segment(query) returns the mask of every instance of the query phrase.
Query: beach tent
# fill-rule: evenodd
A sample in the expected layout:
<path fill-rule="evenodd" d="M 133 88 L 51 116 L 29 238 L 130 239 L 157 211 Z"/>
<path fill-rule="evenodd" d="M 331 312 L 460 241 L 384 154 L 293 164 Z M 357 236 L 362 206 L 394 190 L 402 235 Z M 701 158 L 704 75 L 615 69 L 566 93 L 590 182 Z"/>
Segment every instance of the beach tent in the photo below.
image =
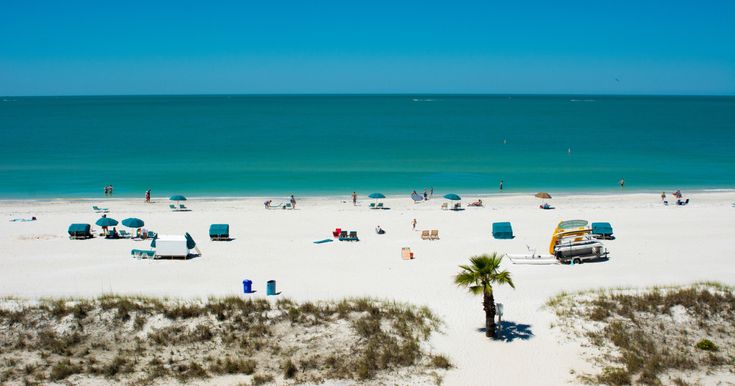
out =
<path fill-rule="evenodd" d="M 229 240 L 229 224 L 211 224 L 209 230 L 210 240 Z"/>
<path fill-rule="evenodd" d="M 510 239 L 514 238 L 512 227 L 510 222 L 496 222 L 492 224 L 492 234 L 495 239 Z"/>
<path fill-rule="evenodd" d="M 599 237 L 607 238 L 612 237 L 613 231 L 612 226 L 607 222 L 595 222 L 591 224 L 591 233 L 596 236 L 601 236 Z"/>
<path fill-rule="evenodd" d="M 187 238 L 183 235 L 160 235 L 152 241 L 151 246 L 156 248 L 155 256 L 176 257 L 181 257 L 186 258 L 189 254 L 189 249 L 187 245 Z"/>
<path fill-rule="evenodd" d="M 71 239 L 86 239 L 92 237 L 90 224 L 85 224 L 77 223 L 75 224 L 71 224 L 68 229 L 68 232 Z"/>

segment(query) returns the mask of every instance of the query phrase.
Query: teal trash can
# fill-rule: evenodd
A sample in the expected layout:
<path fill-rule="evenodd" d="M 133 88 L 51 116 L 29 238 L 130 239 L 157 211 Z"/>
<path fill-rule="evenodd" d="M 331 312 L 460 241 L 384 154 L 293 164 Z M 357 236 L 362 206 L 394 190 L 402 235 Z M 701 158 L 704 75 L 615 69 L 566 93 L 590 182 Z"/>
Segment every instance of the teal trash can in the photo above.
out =
<path fill-rule="evenodd" d="M 276 281 L 274 280 L 270 280 L 268 281 L 267 282 L 267 295 L 277 295 L 276 290 Z"/>
<path fill-rule="evenodd" d="M 252 281 L 247 279 L 246 279 L 242 281 L 243 287 L 243 292 L 248 294 L 253 292 L 252 289 Z"/>

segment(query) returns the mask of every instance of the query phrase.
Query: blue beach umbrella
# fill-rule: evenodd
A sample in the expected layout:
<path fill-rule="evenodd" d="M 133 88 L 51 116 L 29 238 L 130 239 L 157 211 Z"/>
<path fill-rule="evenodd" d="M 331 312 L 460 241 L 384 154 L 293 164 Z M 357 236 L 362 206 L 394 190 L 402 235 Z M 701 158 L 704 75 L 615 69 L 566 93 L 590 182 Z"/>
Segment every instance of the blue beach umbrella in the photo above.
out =
<path fill-rule="evenodd" d="M 381 193 L 377 193 L 377 192 L 369 195 L 368 197 L 372 199 L 383 199 L 387 197 Z"/>
<path fill-rule="evenodd" d="M 108 217 L 102 217 L 96 221 L 96 225 L 103 227 L 116 226 L 118 223 L 118 221 Z"/>
<path fill-rule="evenodd" d="M 172 201 L 185 201 L 187 200 L 185 196 L 181 195 L 174 195 L 170 197 L 171 202 Z"/>
<path fill-rule="evenodd" d="M 443 196 L 444 198 L 449 200 L 456 201 L 461 200 L 461 198 L 459 195 L 452 193 L 450 193 Z"/>
<path fill-rule="evenodd" d="M 140 219 L 136 218 L 127 218 L 122 221 L 122 224 L 127 227 L 132 228 L 140 228 L 144 226 L 144 221 Z"/>

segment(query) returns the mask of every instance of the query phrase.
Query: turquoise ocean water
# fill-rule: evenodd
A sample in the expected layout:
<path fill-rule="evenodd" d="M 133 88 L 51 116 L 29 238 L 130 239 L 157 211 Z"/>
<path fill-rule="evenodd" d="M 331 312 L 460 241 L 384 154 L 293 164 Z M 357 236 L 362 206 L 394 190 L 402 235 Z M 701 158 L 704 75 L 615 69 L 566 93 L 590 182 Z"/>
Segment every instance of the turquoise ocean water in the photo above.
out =
<path fill-rule="evenodd" d="M 627 190 L 651 190 L 735 188 L 735 97 L 491 96 L 455 96 L 370 95 L 364 96 L 125 96 L 103 97 L 5 97 L 0 100 L 0 198 L 97 197 L 107 183 L 115 186 L 115 196 L 141 196 L 150 187 L 155 197 L 176 193 L 193 196 L 306 195 L 383 192 L 405 194 L 433 186 L 437 192 L 497 192 L 499 180 L 504 180 L 504 192 L 618 192 L 618 179 L 625 178 Z"/>

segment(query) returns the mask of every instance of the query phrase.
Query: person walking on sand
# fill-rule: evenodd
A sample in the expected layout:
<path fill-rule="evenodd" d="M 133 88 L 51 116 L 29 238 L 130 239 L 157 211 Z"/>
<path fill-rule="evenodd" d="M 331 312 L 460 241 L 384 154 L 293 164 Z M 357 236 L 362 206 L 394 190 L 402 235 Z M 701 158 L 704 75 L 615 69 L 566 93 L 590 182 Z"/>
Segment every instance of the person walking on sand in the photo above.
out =
<path fill-rule="evenodd" d="M 621 178 L 619 182 L 619 184 L 621 188 L 621 190 L 625 188 L 624 187 L 625 183 L 624 178 Z"/>
<path fill-rule="evenodd" d="M 412 230 L 416 231 L 414 230 L 416 230 L 417 220 L 414 218 L 412 221 Z"/>
<path fill-rule="evenodd" d="M 501 178 L 499 185 L 499 190 L 502 191 L 503 189 L 503 181 Z"/>
<path fill-rule="evenodd" d="M 293 193 L 290 197 L 290 202 L 292 206 L 293 209 L 295 209 L 296 201 L 294 196 Z"/>
<path fill-rule="evenodd" d="M 354 206 L 356 206 L 357 196 L 356 192 L 353 191 L 352 196 L 352 201 Z"/>
<path fill-rule="evenodd" d="M 146 203 L 150 203 L 151 195 L 151 191 L 149 188 L 145 193 L 145 201 Z"/>

